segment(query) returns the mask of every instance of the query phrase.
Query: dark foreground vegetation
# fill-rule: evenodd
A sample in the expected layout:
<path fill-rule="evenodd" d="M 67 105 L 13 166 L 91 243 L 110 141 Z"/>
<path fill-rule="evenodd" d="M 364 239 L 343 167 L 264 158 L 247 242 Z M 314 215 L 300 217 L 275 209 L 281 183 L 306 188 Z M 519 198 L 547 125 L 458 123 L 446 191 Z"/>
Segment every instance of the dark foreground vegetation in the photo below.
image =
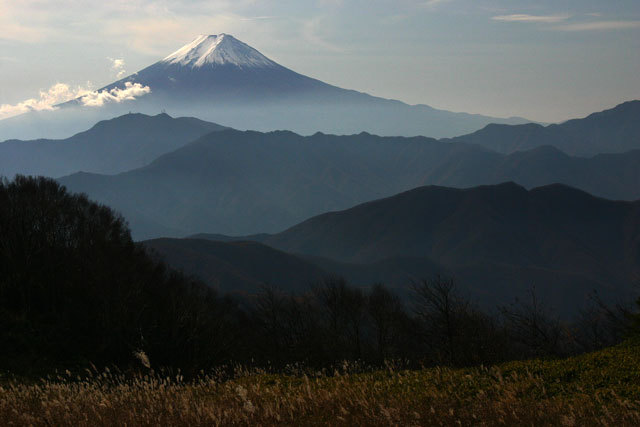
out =
<path fill-rule="evenodd" d="M 534 290 L 522 301 L 487 314 L 457 293 L 454 280 L 436 277 L 414 284 L 412 301 L 404 302 L 381 284 L 365 289 L 351 287 L 340 278 L 329 278 L 293 296 L 270 288 L 240 300 L 222 296 L 200 282 L 170 269 L 133 242 L 122 217 L 80 195 L 72 195 L 51 179 L 18 177 L 0 185 L 0 425 L 263 425 L 288 424 L 452 425 L 459 424 L 639 425 L 640 417 L 640 345 L 637 336 L 637 316 L 625 307 L 607 307 L 594 297 L 594 306 L 573 324 L 564 324 L 545 311 Z M 624 341 L 615 347 L 567 358 L 561 358 Z"/>
<path fill-rule="evenodd" d="M 352 371 L 348 365 L 334 372 L 290 375 L 259 372 L 237 372 L 233 379 L 227 380 L 214 374 L 187 381 L 177 376 L 150 375 L 133 377 L 111 372 L 100 374 L 88 372 L 80 380 L 65 374 L 33 384 L 11 383 L 0 385 L 0 422 L 4 425 L 50 425 L 73 426 L 116 425 L 393 425 L 551 425 L 575 426 L 592 425 L 631 426 L 640 425 L 640 347 L 637 342 L 630 341 L 616 347 L 562 360 L 512 362 L 489 368 L 428 368 L 417 370 L 399 370 L 389 366 L 385 369 L 364 372 Z"/>
<path fill-rule="evenodd" d="M 594 299 L 594 306 L 572 324 L 564 324 L 545 311 L 543 303 L 537 300 L 535 290 L 511 306 L 497 308 L 494 314 L 483 311 L 457 293 L 453 279 L 436 277 L 414 284 L 412 301 L 404 302 L 381 284 L 365 289 L 351 287 L 340 278 L 329 278 L 292 296 L 270 288 L 243 299 L 222 296 L 198 281 L 170 269 L 133 242 L 123 219 L 106 207 L 90 202 L 85 196 L 70 194 L 54 181 L 43 178 L 16 177 L 15 181 L 0 183 L 0 348 L 0 369 L 6 374 L 34 377 L 68 369 L 76 373 L 88 368 L 117 367 L 125 372 L 153 369 L 180 372 L 189 379 L 204 370 L 237 364 L 276 371 L 294 363 L 309 369 L 329 368 L 348 360 L 379 367 L 389 360 L 401 360 L 404 367 L 485 365 L 526 358 L 567 356 L 612 345 L 633 334 L 635 317 L 627 307 L 608 307 Z"/>

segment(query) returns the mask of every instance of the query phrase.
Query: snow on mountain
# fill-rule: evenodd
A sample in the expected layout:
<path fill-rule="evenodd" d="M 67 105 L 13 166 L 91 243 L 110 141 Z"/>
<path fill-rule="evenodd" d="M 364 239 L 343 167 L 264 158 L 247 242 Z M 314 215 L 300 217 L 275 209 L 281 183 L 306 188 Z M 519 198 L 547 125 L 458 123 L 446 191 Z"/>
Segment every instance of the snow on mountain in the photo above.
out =
<path fill-rule="evenodd" d="M 230 35 L 224 33 L 217 35 L 200 35 L 194 40 L 168 56 L 160 62 L 170 64 L 177 64 L 188 67 L 195 68 L 199 68 L 208 65 L 234 65 L 240 67 L 276 67 L 277 64 L 263 55 L 255 49 L 240 41 Z"/>
<path fill-rule="evenodd" d="M 285 129 L 304 134 L 312 134 L 318 131 L 337 134 L 351 134 L 365 132 L 383 135 L 450 137 L 471 133 L 491 123 L 525 124 L 526 120 L 517 118 L 504 119 L 438 110 L 426 105 L 411 106 L 399 101 L 375 97 L 358 91 L 341 88 L 298 73 L 266 57 L 257 50 L 228 34 L 200 36 L 168 56 L 132 74 L 100 88 L 98 92 L 113 101 L 116 94 L 128 94 L 128 88 L 149 88 L 142 96 L 121 96 L 123 102 L 86 103 L 79 98 L 54 106 L 55 112 L 35 112 L 0 121 L 0 141 L 11 138 L 32 139 L 43 137 L 65 138 L 105 118 L 117 116 L 133 111 L 154 115 L 163 110 L 178 116 L 190 116 L 221 123 L 234 128 L 269 131 L 277 129 Z"/>

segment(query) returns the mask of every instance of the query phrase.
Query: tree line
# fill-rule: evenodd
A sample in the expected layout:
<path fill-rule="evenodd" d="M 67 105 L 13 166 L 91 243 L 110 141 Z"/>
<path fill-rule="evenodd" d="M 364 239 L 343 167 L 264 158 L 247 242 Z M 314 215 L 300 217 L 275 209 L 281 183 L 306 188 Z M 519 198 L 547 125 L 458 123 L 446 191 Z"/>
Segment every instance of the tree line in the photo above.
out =
<path fill-rule="evenodd" d="M 524 300 L 491 313 L 482 310 L 460 295 L 452 278 L 434 277 L 413 283 L 411 301 L 404 301 L 382 283 L 366 288 L 353 287 L 340 277 L 330 277 L 296 294 L 286 294 L 270 286 L 244 298 L 221 295 L 198 280 L 171 269 L 132 240 L 125 220 L 107 207 L 88 200 L 85 195 L 71 194 L 52 179 L 17 176 L 13 181 L 0 181 L 0 349 L 0 370 L 25 374 L 40 374 L 59 369 L 108 366 L 139 369 L 141 353 L 146 358 L 143 364 L 156 368 L 180 369 L 187 374 L 234 363 L 280 369 L 296 363 L 313 368 L 323 368 L 351 359 L 378 366 L 392 359 L 412 366 L 437 365 L 467 366 L 530 357 L 554 357 L 590 350 L 617 343 L 638 329 L 637 316 L 626 306 L 609 307 L 594 297 L 594 305 L 574 322 L 567 325 L 546 311 L 533 290 Z"/>

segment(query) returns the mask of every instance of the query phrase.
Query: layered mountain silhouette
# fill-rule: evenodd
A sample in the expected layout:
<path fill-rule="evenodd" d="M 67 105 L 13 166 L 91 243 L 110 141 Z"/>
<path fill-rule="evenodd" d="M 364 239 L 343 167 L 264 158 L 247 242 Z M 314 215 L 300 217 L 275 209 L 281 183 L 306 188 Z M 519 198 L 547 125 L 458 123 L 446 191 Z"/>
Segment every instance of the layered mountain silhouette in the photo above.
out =
<path fill-rule="evenodd" d="M 161 155 L 175 150 L 203 135 L 226 128 L 216 124 L 192 118 L 172 118 L 166 114 L 151 116 L 140 114 L 128 114 L 114 119 L 99 122 L 90 129 L 66 139 L 58 140 L 48 140 L 44 139 L 28 141 L 10 140 L 0 144 L 0 175 L 12 178 L 15 174 L 38 175 L 56 177 L 81 171 L 110 174 L 118 173 L 146 165 Z"/>
<path fill-rule="evenodd" d="M 174 239 L 162 238 L 147 241 L 143 244 L 175 268 L 197 277 L 221 291 L 236 293 L 255 293 L 265 286 L 276 286 L 283 290 L 296 291 L 321 280 L 329 274 L 320 267 L 302 258 L 280 251 L 259 243 L 249 241 L 225 242 L 200 239 Z"/>
<path fill-rule="evenodd" d="M 224 130 L 208 134 L 177 150 L 162 156 L 147 166 L 116 175 L 79 173 L 59 179 L 71 190 L 81 192 L 122 212 L 131 223 L 135 237 L 141 239 L 159 237 L 179 237 L 200 232 L 207 232 L 237 235 L 280 231 L 311 216 L 333 210 L 344 209 L 359 203 L 391 195 L 419 186 L 431 184 L 459 187 L 498 183 L 513 180 L 528 188 L 561 182 L 603 197 L 632 200 L 640 198 L 640 151 L 583 158 L 571 157 L 552 147 L 542 147 L 529 151 L 506 155 L 493 152 L 476 145 L 440 141 L 428 138 L 379 137 L 364 133 L 348 136 L 317 134 L 307 137 L 284 131 L 266 133 L 230 130 Z"/>
<path fill-rule="evenodd" d="M 432 186 L 422 187 L 387 198 L 359 205 L 347 210 L 319 215 L 275 235 L 258 235 L 245 237 L 306 259 L 328 271 L 339 271 L 357 282 L 368 278 L 362 273 L 373 272 L 368 279 L 389 280 L 396 286 L 407 286 L 411 280 L 434 272 L 447 272 L 454 275 L 466 291 L 482 302 L 508 302 L 525 295 L 528 288 L 534 287 L 550 306 L 567 313 L 586 303 L 590 293 L 595 291 L 608 300 L 626 297 L 640 278 L 640 202 L 609 201 L 563 185 L 552 185 L 528 190 L 512 182 L 498 185 L 459 189 Z M 397 275 L 380 275 L 379 266 L 386 264 Z M 197 236 L 219 240 L 221 236 Z M 360 279 L 356 274 L 355 265 L 360 267 Z"/>
<path fill-rule="evenodd" d="M 149 88 L 150 93 L 122 102 L 107 101 L 105 105 L 99 107 L 82 98 L 62 104 L 58 111 L 48 112 L 42 111 L 0 121 L 0 139 L 66 136 L 85 128 L 100 119 L 133 110 L 149 114 L 156 114 L 163 109 L 174 115 L 193 116 L 242 129 L 266 130 L 287 129 L 305 134 L 321 131 L 342 134 L 349 134 L 364 131 L 385 135 L 427 135 L 435 137 L 456 136 L 477 130 L 490 123 L 526 123 L 525 119 L 517 118 L 504 119 L 435 109 L 426 105 L 410 105 L 397 101 L 380 98 L 356 91 L 343 89 L 300 74 L 278 64 L 251 47 L 228 34 L 198 36 L 195 40 L 163 59 L 123 79 L 103 87 L 98 92 L 121 91 L 134 84 Z"/>
<path fill-rule="evenodd" d="M 550 183 L 547 178 L 539 180 L 544 171 L 519 168 L 530 164 L 537 168 L 546 159 L 551 165 L 566 162 L 567 158 L 558 147 L 581 156 L 590 152 L 615 153 L 627 150 L 640 150 L 640 100 L 623 104 L 611 110 L 593 114 L 586 118 L 546 127 L 534 124 L 507 126 L 492 124 L 472 134 L 440 141 L 456 143 L 475 144 L 503 154 L 528 151 L 511 164 L 496 165 L 490 154 L 486 154 L 494 175 L 487 181 L 487 171 L 480 169 L 479 181 L 474 181 L 473 172 L 482 161 L 478 154 L 463 156 L 443 165 L 427 183 L 438 183 L 456 186 L 467 186 L 475 184 L 513 180 L 532 186 Z M 221 126 L 192 118 L 171 119 L 166 113 L 151 117 L 140 114 L 128 114 L 118 118 L 101 122 L 89 130 L 63 140 L 9 141 L 0 145 L 0 173 L 9 176 L 18 173 L 58 176 L 79 171 L 113 174 L 146 165 L 160 155 L 174 150 L 211 131 L 225 129 Z M 629 189 L 614 176 L 610 177 L 608 164 L 620 161 L 620 157 L 600 156 L 591 162 L 571 161 L 563 176 L 556 176 L 557 180 L 610 198 L 629 198 Z M 631 153 L 620 172 L 629 177 L 634 176 L 635 155 Z M 605 163 L 603 173 L 593 174 L 592 168 L 599 162 Z M 442 174 L 449 177 L 443 181 L 438 179 Z M 632 179 L 628 184 L 635 186 L 638 181 Z M 586 187 L 584 182 L 591 180 Z"/>
<path fill-rule="evenodd" d="M 471 134 L 453 138 L 452 141 L 477 144 L 495 151 L 503 153 L 509 153 L 526 150 L 546 145 L 551 145 L 571 155 L 584 156 L 591 156 L 603 153 L 619 153 L 627 151 L 640 149 L 640 101 L 636 100 L 621 104 L 612 109 L 594 113 L 583 119 L 575 119 L 559 124 L 544 126 L 532 123 L 512 126 L 497 124 L 491 124 L 482 129 Z"/>
<path fill-rule="evenodd" d="M 331 258 L 348 262 L 370 262 L 397 256 L 427 256 L 447 264 L 463 262 L 490 261 L 499 258 L 502 262 L 514 264 L 521 263 L 554 267 L 567 262 L 571 264 L 583 257 L 591 259 L 590 267 L 597 268 L 599 262 L 596 258 L 619 265 L 628 260 L 634 265 L 638 262 L 640 235 L 640 202 L 609 201 L 561 184 L 556 184 L 527 190 L 513 182 L 495 185 L 461 189 L 433 186 L 420 187 L 391 197 L 362 204 L 347 210 L 322 214 L 277 234 L 262 238 L 265 243 L 290 252 Z M 565 240 L 563 245 L 549 245 L 546 240 Z M 563 259 L 566 253 L 572 254 L 570 259 Z M 541 252 L 540 245 L 549 249 Z M 576 268 L 583 264 L 575 262 Z"/>
<path fill-rule="evenodd" d="M 376 283 L 385 283 L 396 288 L 399 293 L 407 294 L 406 285 L 421 278 L 432 277 L 437 274 L 452 274 L 448 270 L 424 258 L 393 258 L 371 263 L 353 263 L 336 261 L 328 258 L 290 254 L 254 241 L 221 235 L 203 235 L 183 239 L 169 238 L 160 238 L 142 242 L 154 254 L 175 268 L 200 279 L 209 285 L 222 291 L 231 293 L 254 294 L 266 287 L 276 288 L 283 291 L 295 293 L 305 292 L 326 278 L 341 277 L 358 286 L 369 286 Z M 268 234 L 248 237 L 258 239 L 269 237 Z"/>

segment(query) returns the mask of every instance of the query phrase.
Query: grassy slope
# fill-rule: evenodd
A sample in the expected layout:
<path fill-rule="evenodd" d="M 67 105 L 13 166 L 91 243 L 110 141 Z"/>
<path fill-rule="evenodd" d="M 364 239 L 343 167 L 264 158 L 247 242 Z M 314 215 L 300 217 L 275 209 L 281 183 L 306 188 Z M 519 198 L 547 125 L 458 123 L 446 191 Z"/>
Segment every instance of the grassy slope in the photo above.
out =
<path fill-rule="evenodd" d="M 210 378 L 184 385 L 175 379 L 143 378 L 127 382 L 109 373 L 83 382 L 50 381 L 37 385 L 6 385 L 0 388 L 0 424 L 69 425 L 150 425 L 274 424 L 411 425 L 497 425 L 640 425 L 640 342 L 628 342 L 620 346 L 564 360 L 514 362 L 491 368 L 448 369 L 436 368 L 413 371 L 382 370 L 371 373 L 341 374 L 335 376 L 303 377 L 262 374 L 244 375 L 233 381 L 217 382 Z"/>

